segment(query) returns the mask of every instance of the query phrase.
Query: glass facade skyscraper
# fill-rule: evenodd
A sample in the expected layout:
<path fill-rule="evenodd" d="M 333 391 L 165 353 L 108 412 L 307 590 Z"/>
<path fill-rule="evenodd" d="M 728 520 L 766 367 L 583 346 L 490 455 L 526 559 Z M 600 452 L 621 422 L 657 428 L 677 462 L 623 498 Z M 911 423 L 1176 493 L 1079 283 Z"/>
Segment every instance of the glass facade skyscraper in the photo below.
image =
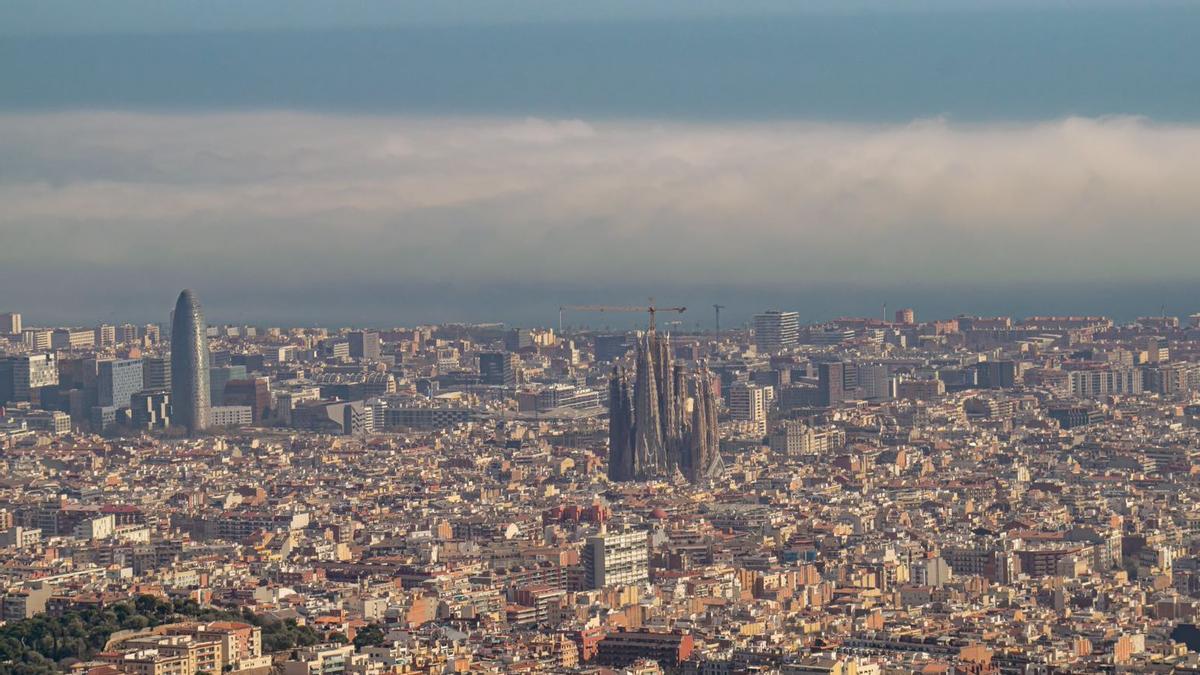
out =
<path fill-rule="evenodd" d="M 101 406 L 128 407 L 132 395 L 143 389 L 144 382 L 142 361 L 138 359 L 109 359 L 97 362 L 97 404 Z"/>
<path fill-rule="evenodd" d="M 184 289 L 178 298 L 172 320 L 171 352 L 172 392 L 172 422 L 176 425 L 186 427 L 189 433 L 195 433 L 208 427 L 210 416 L 210 394 L 207 331 L 200 304 L 191 289 Z"/>

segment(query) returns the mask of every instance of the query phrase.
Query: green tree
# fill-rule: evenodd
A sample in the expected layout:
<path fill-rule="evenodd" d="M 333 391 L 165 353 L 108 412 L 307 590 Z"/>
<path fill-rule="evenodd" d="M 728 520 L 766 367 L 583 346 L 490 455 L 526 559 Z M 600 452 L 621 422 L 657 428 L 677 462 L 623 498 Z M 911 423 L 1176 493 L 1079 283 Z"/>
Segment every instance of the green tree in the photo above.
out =
<path fill-rule="evenodd" d="M 377 624 L 369 624 L 369 625 L 357 631 L 353 642 L 356 648 L 361 648 L 369 646 L 377 646 L 383 643 L 385 635 L 384 628 Z"/>

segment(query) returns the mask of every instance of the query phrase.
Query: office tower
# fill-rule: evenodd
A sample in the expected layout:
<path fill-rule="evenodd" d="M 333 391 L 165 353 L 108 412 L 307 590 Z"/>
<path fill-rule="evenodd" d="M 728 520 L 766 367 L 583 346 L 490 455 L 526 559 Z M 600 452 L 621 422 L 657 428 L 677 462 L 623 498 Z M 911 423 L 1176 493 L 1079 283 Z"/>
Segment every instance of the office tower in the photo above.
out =
<path fill-rule="evenodd" d="M 90 410 L 89 419 L 89 423 L 92 431 L 98 433 L 104 433 L 111 432 L 117 423 L 117 413 L 118 409 L 114 406 L 92 406 Z"/>
<path fill-rule="evenodd" d="M 80 349 L 88 347 L 92 347 L 96 345 L 96 334 L 94 330 L 87 330 L 64 328 L 53 330 L 51 337 L 51 347 L 57 350 L 63 350 Z"/>
<path fill-rule="evenodd" d="M 818 368 L 818 404 L 826 407 L 836 405 L 845 399 L 844 372 L 844 364 L 839 362 L 819 363 Z"/>
<path fill-rule="evenodd" d="M 348 333 L 349 349 L 349 356 L 353 358 L 374 361 L 379 360 L 380 356 L 380 338 L 378 332 L 372 331 L 356 331 Z"/>
<path fill-rule="evenodd" d="M 487 352 L 479 354 L 479 370 L 483 384 L 501 386 L 513 386 L 517 384 L 520 359 L 515 354 L 502 352 Z"/>
<path fill-rule="evenodd" d="M 22 332 L 23 344 L 33 350 L 38 351 L 49 350 L 52 345 L 52 331 L 47 330 L 25 329 Z"/>
<path fill-rule="evenodd" d="M 728 389 L 728 405 L 732 419 L 757 424 L 765 434 L 766 424 L 766 407 L 764 389 L 758 385 L 745 383 L 737 383 Z"/>
<path fill-rule="evenodd" d="M 142 391 L 133 395 L 130 402 L 132 427 L 136 429 L 147 430 L 168 428 L 170 424 L 171 407 L 170 400 L 170 392 L 161 390 Z"/>
<path fill-rule="evenodd" d="M 504 341 L 506 350 L 513 352 L 533 347 L 534 345 L 533 331 L 529 329 L 514 328 L 508 331 L 505 335 Z"/>
<path fill-rule="evenodd" d="M 694 483 L 716 475 L 724 469 L 720 456 L 715 397 L 711 376 L 705 368 L 688 376 L 682 367 L 673 364 L 669 339 L 650 333 L 638 342 L 635 377 L 632 385 L 623 368 L 614 368 L 610 381 L 609 409 L 610 423 L 609 478 L 617 481 L 640 480 L 669 477 L 678 472 Z"/>
<path fill-rule="evenodd" d="M 117 343 L 116 336 L 116 327 L 111 325 L 103 324 L 94 329 L 94 345 L 102 347 L 113 346 Z"/>
<path fill-rule="evenodd" d="M 171 369 L 171 360 L 167 357 L 145 357 L 143 361 L 143 390 L 170 390 L 172 386 Z"/>
<path fill-rule="evenodd" d="M 1016 386 L 1017 376 L 1017 363 L 1009 358 L 1004 360 L 989 360 L 976 364 L 977 378 L 977 383 L 980 388 L 1012 388 Z"/>
<path fill-rule="evenodd" d="M 252 422 L 256 423 L 260 422 L 270 415 L 272 396 L 269 379 L 265 377 L 254 377 L 256 378 L 236 379 L 229 380 L 225 385 L 223 395 L 224 405 L 231 406 L 249 406 L 252 414 Z"/>
<path fill-rule="evenodd" d="M 856 368 L 857 376 L 857 385 L 863 398 L 870 400 L 885 400 L 894 398 L 893 381 L 889 367 L 882 364 L 858 364 Z"/>
<path fill-rule="evenodd" d="M 22 333 L 22 319 L 20 313 L 8 313 L 0 314 L 0 334 L 13 335 Z"/>
<path fill-rule="evenodd" d="M 628 352 L 630 346 L 627 335 L 623 334 L 615 335 L 599 335 L 595 337 L 594 352 L 596 362 L 613 362 L 625 356 Z"/>
<path fill-rule="evenodd" d="M 107 359 L 98 361 L 96 378 L 97 390 L 97 405 L 119 408 L 128 407 L 132 395 L 143 389 L 143 375 L 141 359 Z"/>
<path fill-rule="evenodd" d="M 348 359 L 351 355 L 349 341 L 344 339 L 332 338 L 321 341 L 318 346 L 318 352 L 323 359 Z"/>
<path fill-rule="evenodd" d="M 244 380 L 246 376 L 246 367 L 229 365 L 218 367 L 210 367 L 210 404 L 214 406 L 219 405 L 230 405 L 225 402 L 225 390 L 227 383 L 233 380 Z"/>
<path fill-rule="evenodd" d="M 900 308 L 895 313 L 895 323 L 906 325 L 911 325 L 915 324 L 915 310 L 911 308 Z"/>
<path fill-rule="evenodd" d="M 581 553 L 581 563 L 584 570 L 584 580 L 589 589 L 604 588 L 613 585 L 640 585 L 649 582 L 649 569 L 648 565 L 649 545 L 647 533 L 643 531 L 632 530 L 624 532 L 606 532 L 588 538 L 586 544 Z"/>
<path fill-rule="evenodd" d="M 750 381 L 764 387 L 772 387 L 775 391 L 779 391 L 791 384 L 792 370 L 786 366 L 769 370 L 754 371 L 750 373 Z"/>
<path fill-rule="evenodd" d="M 171 370 L 172 384 L 171 395 L 173 418 L 177 425 L 185 427 L 190 434 L 204 430 L 208 425 L 210 400 L 207 330 L 200 305 L 192 291 L 186 288 L 179 296 L 173 316 L 171 342 Z"/>
<path fill-rule="evenodd" d="M 104 359 L 98 359 L 93 355 L 82 357 L 67 357 L 58 359 L 58 387 L 63 390 L 79 389 L 88 392 L 90 396 L 89 405 L 95 405 L 98 369 L 98 362 Z"/>
<path fill-rule="evenodd" d="M 18 401 L 40 401 L 40 390 L 46 387 L 56 386 L 58 382 L 58 361 L 53 353 L 46 354 L 18 355 L 9 357 L 5 372 L 10 373 L 11 385 L 6 388 L 9 400 Z"/>
<path fill-rule="evenodd" d="M 4 405 L 10 401 L 14 400 L 14 378 L 13 376 L 14 364 L 12 360 L 8 358 L 0 358 L 0 405 Z"/>
<path fill-rule="evenodd" d="M 799 338 L 799 320 L 797 312 L 782 312 L 773 310 L 754 316 L 755 340 L 757 349 L 762 352 L 774 352 L 789 348 L 798 344 Z"/>

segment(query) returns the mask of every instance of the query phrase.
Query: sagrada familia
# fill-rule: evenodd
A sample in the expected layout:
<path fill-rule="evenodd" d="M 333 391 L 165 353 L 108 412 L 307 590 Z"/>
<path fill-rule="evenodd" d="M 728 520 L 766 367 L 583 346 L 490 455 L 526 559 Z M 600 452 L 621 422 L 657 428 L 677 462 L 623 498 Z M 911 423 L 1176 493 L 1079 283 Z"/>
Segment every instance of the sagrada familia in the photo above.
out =
<path fill-rule="evenodd" d="M 710 373 L 703 367 L 694 373 L 686 373 L 681 365 L 674 364 L 668 336 L 658 336 L 652 329 L 637 341 L 636 370 L 632 385 L 624 369 L 615 366 L 610 381 L 609 410 L 609 478 L 615 481 L 636 481 L 674 477 L 677 472 L 693 483 L 717 476 L 724 468 L 719 452 L 719 433 L 717 419 L 717 403 L 712 391 Z"/>

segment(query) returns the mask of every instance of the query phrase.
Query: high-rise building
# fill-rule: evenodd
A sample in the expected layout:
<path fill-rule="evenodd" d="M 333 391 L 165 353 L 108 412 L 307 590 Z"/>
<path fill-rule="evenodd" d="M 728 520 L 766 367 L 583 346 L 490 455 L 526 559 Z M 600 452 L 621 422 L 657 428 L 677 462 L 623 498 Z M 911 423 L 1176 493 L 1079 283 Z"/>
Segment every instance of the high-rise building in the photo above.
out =
<path fill-rule="evenodd" d="M 0 334 L 13 335 L 22 333 L 22 318 L 20 313 L 9 312 L 9 313 L 0 314 Z"/>
<path fill-rule="evenodd" d="M 349 341 L 341 338 L 331 338 L 320 341 L 318 348 L 318 352 L 322 359 L 348 359 L 351 355 Z"/>
<path fill-rule="evenodd" d="M 143 390 L 158 390 L 163 389 L 168 390 L 172 389 L 171 366 L 171 360 L 166 357 L 145 357 L 143 361 Z"/>
<path fill-rule="evenodd" d="M 92 330 L 64 328 L 54 330 L 51 336 L 51 347 L 58 350 L 80 349 L 88 347 L 92 347 L 96 345 L 96 332 Z"/>
<path fill-rule="evenodd" d="M 225 390 L 227 383 L 233 380 L 242 380 L 246 378 L 246 370 L 245 366 L 228 365 L 219 367 L 210 367 L 210 404 L 215 406 L 220 405 L 228 405 L 225 401 Z"/>
<path fill-rule="evenodd" d="M 611 362 L 623 357 L 628 353 L 630 345 L 627 334 L 618 334 L 614 335 L 599 335 L 595 337 L 594 353 L 596 362 Z"/>
<path fill-rule="evenodd" d="M 177 425 L 185 427 L 190 434 L 204 430 L 208 425 L 209 417 L 210 397 L 207 330 L 200 305 L 194 294 L 189 288 L 180 293 L 176 304 L 172 322 L 171 351 L 171 373 L 172 381 L 171 398 L 173 419 Z"/>
<path fill-rule="evenodd" d="M 883 364 L 857 364 L 855 368 L 856 372 L 857 385 L 862 397 L 868 400 L 885 400 L 894 398 L 894 380 L 888 366 Z"/>
<path fill-rule="evenodd" d="M 845 396 L 844 364 L 839 362 L 818 364 L 818 394 L 819 404 L 823 406 L 833 406 L 844 400 Z"/>
<path fill-rule="evenodd" d="M 605 532 L 588 538 L 581 555 L 581 561 L 584 571 L 584 580 L 590 589 L 598 589 L 613 585 L 640 585 L 648 582 L 649 578 L 648 555 L 649 551 L 647 532 L 632 530 L 624 532 Z"/>
<path fill-rule="evenodd" d="M 533 331 L 529 329 L 515 328 L 508 331 L 504 336 L 505 349 L 512 352 L 530 348 L 534 346 L 534 340 Z"/>
<path fill-rule="evenodd" d="M 223 399 L 226 406 L 249 406 L 252 412 L 252 423 L 260 422 L 270 414 L 272 395 L 269 379 L 264 376 L 244 379 L 232 379 L 225 384 Z"/>
<path fill-rule="evenodd" d="M 615 367 L 610 381 L 609 404 L 609 479 L 618 481 L 639 480 L 670 477 L 678 472 L 694 483 L 715 476 L 724 469 L 719 450 L 716 397 L 711 376 L 705 367 L 688 377 L 681 366 L 674 365 L 669 339 L 649 332 L 638 344 L 635 379 L 632 385 L 623 369 Z"/>
<path fill-rule="evenodd" d="M 116 327 L 108 324 L 103 324 L 94 329 L 94 345 L 102 347 L 112 346 L 116 344 Z"/>
<path fill-rule="evenodd" d="M 116 338 L 119 343 L 130 345 L 134 344 L 138 342 L 138 330 L 136 325 L 126 323 L 119 326 L 116 330 Z"/>
<path fill-rule="evenodd" d="M 380 340 L 379 333 L 374 331 L 353 331 L 348 334 L 349 348 L 349 356 L 353 358 L 375 361 L 380 359 Z"/>
<path fill-rule="evenodd" d="M 754 317 L 755 341 L 757 349 L 762 352 L 775 352 L 795 346 L 799 341 L 799 313 L 770 310 Z"/>
<path fill-rule="evenodd" d="M 482 384 L 511 387 L 517 384 L 520 359 L 516 354 L 505 352 L 487 352 L 479 354 L 479 367 Z"/>
<path fill-rule="evenodd" d="M 51 348 L 52 344 L 52 331 L 35 329 L 24 329 L 22 332 L 23 344 L 33 350 L 38 351 L 47 350 Z"/>
<path fill-rule="evenodd" d="M 132 395 L 143 389 L 144 379 L 141 359 L 105 359 L 97 362 L 97 406 L 129 407 Z"/>
<path fill-rule="evenodd" d="M 983 388 L 1012 388 L 1016 386 L 1018 369 L 1016 362 L 1010 359 L 1003 359 L 999 360 L 989 360 L 976 364 L 978 387 Z"/>
<path fill-rule="evenodd" d="M 743 383 L 736 383 L 727 390 L 728 405 L 732 419 L 757 424 L 763 434 L 766 429 L 766 408 L 764 388 L 755 384 Z"/>
<path fill-rule="evenodd" d="M 12 356 L 8 358 L 9 365 L 5 370 L 11 373 L 11 386 L 7 388 L 10 393 L 11 400 L 20 401 L 40 400 L 40 392 L 43 388 L 58 385 L 58 362 L 56 356 L 50 352 L 43 354 L 29 354 Z"/>
<path fill-rule="evenodd" d="M 0 406 L 14 399 L 14 375 L 13 377 L 14 364 L 13 360 L 6 358 L 0 358 Z"/>
<path fill-rule="evenodd" d="M 132 428 L 146 430 L 166 428 L 170 426 L 171 405 L 170 400 L 170 393 L 164 389 L 137 392 L 130 398 Z"/>
<path fill-rule="evenodd" d="M 915 310 L 911 308 L 902 308 L 895 311 L 895 324 L 911 325 L 915 324 Z"/>

